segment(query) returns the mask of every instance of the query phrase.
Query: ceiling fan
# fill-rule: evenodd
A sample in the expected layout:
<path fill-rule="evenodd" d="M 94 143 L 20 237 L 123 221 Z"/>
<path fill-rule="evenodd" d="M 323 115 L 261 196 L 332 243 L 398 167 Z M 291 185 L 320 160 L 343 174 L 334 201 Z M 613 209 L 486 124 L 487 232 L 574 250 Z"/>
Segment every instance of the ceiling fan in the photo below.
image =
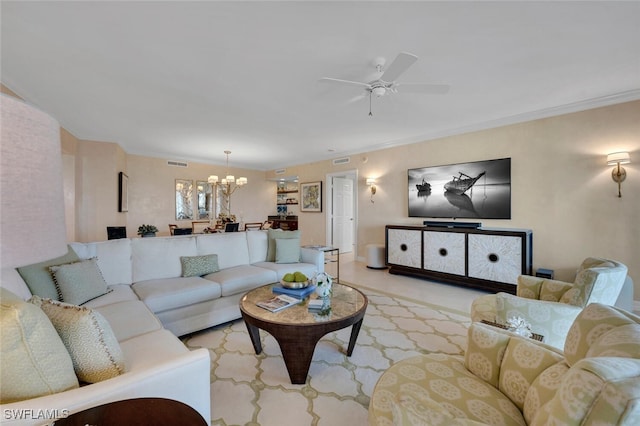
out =
<path fill-rule="evenodd" d="M 353 86 L 357 86 L 363 88 L 370 98 L 370 108 L 369 115 L 372 116 L 371 109 L 371 94 L 377 97 L 400 92 L 413 93 L 444 94 L 449 91 L 449 85 L 441 84 L 413 83 L 400 83 L 396 81 L 406 70 L 418 60 L 418 56 L 405 52 L 401 52 L 387 68 L 382 71 L 386 62 L 385 58 L 376 58 L 374 62 L 375 67 L 378 73 L 383 73 L 376 79 L 369 82 L 362 82 L 326 77 L 320 79 L 320 82 L 339 84 Z"/>

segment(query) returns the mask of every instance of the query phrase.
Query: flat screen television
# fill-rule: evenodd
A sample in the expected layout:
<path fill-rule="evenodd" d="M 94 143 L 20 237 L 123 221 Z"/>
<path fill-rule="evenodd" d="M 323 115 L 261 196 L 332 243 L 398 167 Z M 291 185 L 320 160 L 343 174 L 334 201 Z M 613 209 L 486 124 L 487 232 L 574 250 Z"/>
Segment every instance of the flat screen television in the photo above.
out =
<path fill-rule="evenodd" d="M 408 169 L 408 217 L 440 218 L 511 219 L 511 158 L 500 159 Z"/>

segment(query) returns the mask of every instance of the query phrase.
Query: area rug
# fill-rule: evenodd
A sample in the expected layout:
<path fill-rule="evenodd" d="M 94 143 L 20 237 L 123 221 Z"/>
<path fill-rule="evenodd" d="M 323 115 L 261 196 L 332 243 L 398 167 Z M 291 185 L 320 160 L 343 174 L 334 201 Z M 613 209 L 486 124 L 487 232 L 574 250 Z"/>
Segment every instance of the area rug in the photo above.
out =
<path fill-rule="evenodd" d="M 261 330 L 263 353 L 255 355 L 244 321 L 240 320 L 205 330 L 184 338 L 184 342 L 190 349 L 207 348 L 211 356 L 211 425 L 290 426 L 310 425 L 353 426 L 366 425 L 368 405 L 373 388 L 381 374 L 393 363 L 418 354 L 434 352 L 458 355 L 464 354 L 469 317 L 461 312 L 356 286 L 368 296 L 369 303 L 355 349 L 351 357 L 345 356 L 351 327 L 327 335 L 317 344 L 306 385 L 291 385 L 278 344 L 269 334 Z"/>

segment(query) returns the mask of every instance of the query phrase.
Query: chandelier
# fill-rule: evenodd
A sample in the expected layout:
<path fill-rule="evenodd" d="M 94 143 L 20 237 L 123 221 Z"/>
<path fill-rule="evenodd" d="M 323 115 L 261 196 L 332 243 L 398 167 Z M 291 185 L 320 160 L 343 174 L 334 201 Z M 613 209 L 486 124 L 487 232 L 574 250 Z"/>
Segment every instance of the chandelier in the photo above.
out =
<path fill-rule="evenodd" d="M 221 208 L 216 209 L 217 213 L 224 214 L 231 216 L 231 196 L 235 191 L 248 183 L 248 179 L 245 177 L 240 177 L 236 179 L 235 176 L 229 174 L 229 155 L 231 151 L 225 149 L 227 174 L 222 180 L 216 175 L 212 175 L 208 177 L 208 182 L 213 187 L 211 188 L 223 198 L 215 203 Z"/>
<path fill-rule="evenodd" d="M 225 196 L 229 197 L 232 194 L 239 188 L 247 184 L 249 180 L 245 177 L 240 177 L 237 179 L 232 175 L 229 174 L 229 155 L 232 151 L 226 150 L 224 152 L 226 155 L 226 163 L 227 173 L 226 177 L 220 180 L 217 175 L 210 175 L 208 178 L 208 182 L 213 185 L 221 188 Z"/>

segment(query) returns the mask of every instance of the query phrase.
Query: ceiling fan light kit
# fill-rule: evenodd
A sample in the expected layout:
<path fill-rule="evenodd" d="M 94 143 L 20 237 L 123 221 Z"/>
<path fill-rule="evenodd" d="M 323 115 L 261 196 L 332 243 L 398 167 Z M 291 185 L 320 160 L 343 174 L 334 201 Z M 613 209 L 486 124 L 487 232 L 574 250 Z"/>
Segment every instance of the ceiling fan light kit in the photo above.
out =
<path fill-rule="evenodd" d="M 412 92 L 416 93 L 443 94 L 448 92 L 450 86 L 439 84 L 417 83 L 401 84 L 396 81 L 411 66 L 418 60 L 418 56 L 405 52 L 401 52 L 387 68 L 383 72 L 383 68 L 386 62 L 384 58 L 380 57 L 376 58 L 373 63 L 378 73 L 382 73 L 379 78 L 368 83 L 355 81 L 325 77 L 320 80 L 322 82 L 345 85 L 356 86 L 364 88 L 370 99 L 370 107 L 369 116 L 372 116 L 371 109 L 371 94 L 378 98 L 390 93 L 398 93 L 397 87 L 402 87 L 400 91 L 404 93 Z"/>

